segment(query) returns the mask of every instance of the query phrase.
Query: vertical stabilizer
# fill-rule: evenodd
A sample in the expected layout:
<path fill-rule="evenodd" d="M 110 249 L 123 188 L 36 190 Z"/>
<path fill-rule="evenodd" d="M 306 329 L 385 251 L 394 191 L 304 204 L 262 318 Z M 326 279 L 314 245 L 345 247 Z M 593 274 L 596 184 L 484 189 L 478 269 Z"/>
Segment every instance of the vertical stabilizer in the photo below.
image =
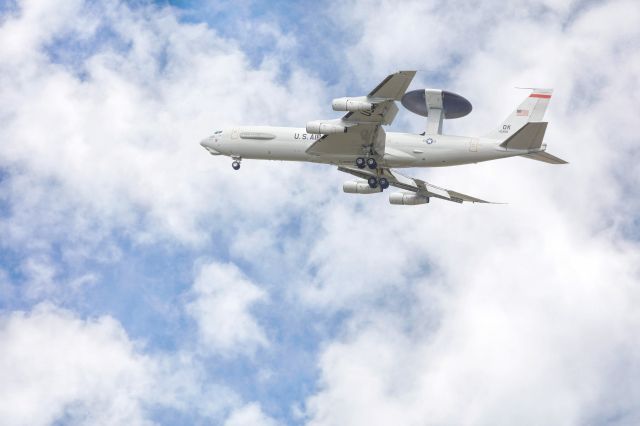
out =
<path fill-rule="evenodd" d="M 543 118 L 551 97 L 553 89 L 533 88 L 531 93 L 505 120 L 496 130 L 488 134 L 487 137 L 499 140 L 504 140 L 510 137 L 520 130 L 529 122 L 540 122 Z"/>

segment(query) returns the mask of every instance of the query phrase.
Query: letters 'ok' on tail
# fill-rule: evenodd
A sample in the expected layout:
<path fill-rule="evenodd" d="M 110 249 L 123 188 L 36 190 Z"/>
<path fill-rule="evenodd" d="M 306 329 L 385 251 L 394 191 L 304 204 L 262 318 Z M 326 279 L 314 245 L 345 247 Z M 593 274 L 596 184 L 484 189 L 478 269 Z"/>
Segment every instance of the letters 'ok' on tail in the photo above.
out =
<path fill-rule="evenodd" d="M 510 114 L 497 130 L 488 135 L 488 137 L 501 141 L 500 147 L 508 149 L 526 150 L 530 152 L 522 157 L 553 164 L 566 164 L 566 161 L 545 152 L 546 146 L 542 146 L 542 142 L 547 124 L 546 122 L 542 122 L 544 115 L 553 91 L 552 89 L 546 89 L 534 88 L 529 96 L 519 105 L 517 109 Z"/>
<path fill-rule="evenodd" d="M 512 136 L 529 122 L 541 122 L 551 97 L 553 89 L 548 89 L 534 88 L 532 92 L 505 120 L 496 130 L 487 135 L 491 139 L 504 140 Z"/>

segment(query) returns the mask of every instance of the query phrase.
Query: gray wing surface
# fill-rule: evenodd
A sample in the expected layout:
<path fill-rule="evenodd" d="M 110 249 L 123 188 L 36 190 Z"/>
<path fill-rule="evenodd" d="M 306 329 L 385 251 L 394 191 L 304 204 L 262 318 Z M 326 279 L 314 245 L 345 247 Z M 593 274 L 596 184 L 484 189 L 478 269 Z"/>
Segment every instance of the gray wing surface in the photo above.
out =
<path fill-rule="evenodd" d="M 341 120 L 361 124 L 369 123 L 377 125 L 387 125 L 392 123 L 398 111 L 395 101 L 400 101 L 415 75 L 417 71 L 401 71 L 388 76 L 367 95 L 368 98 L 379 101 L 374 107 L 372 111 L 358 112 L 348 112 Z"/>
<path fill-rule="evenodd" d="M 459 203 L 467 202 L 476 203 L 485 203 L 496 204 L 491 202 L 454 191 L 445 189 L 428 183 L 422 180 L 408 177 L 390 169 L 382 169 L 382 175 L 377 175 L 375 170 L 360 169 L 355 167 L 348 167 L 340 166 L 337 170 L 348 173 L 360 178 L 365 179 L 373 176 L 383 176 L 389 180 L 389 185 L 427 197 L 432 197 Z"/>

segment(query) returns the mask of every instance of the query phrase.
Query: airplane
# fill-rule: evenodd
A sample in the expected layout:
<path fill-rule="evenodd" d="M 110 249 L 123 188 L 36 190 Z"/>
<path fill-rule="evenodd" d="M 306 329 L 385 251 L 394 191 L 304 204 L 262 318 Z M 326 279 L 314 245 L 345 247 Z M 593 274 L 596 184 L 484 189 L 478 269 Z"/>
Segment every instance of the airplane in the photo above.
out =
<path fill-rule="evenodd" d="M 395 169 L 421 167 L 438 167 L 468 164 L 517 156 L 553 164 L 563 164 L 567 162 L 546 152 L 546 144 L 542 143 L 548 122 L 542 120 L 552 94 L 553 89 L 529 88 L 530 93 L 512 113 L 494 130 L 482 137 L 452 136 L 442 134 L 443 120 L 466 116 L 472 109 L 471 103 L 462 96 L 445 90 L 431 89 L 407 90 L 417 71 L 400 71 L 388 76 L 366 96 L 337 98 L 332 101 L 332 110 L 347 112 L 342 118 L 311 121 L 303 128 L 259 126 L 239 126 L 219 130 L 199 143 L 211 154 L 232 157 L 232 169 L 239 170 L 242 159 L 253 159 L 299 161 L 337 165 L 339 170 L 359 179 L 343 182 L 343 192 L 354 194 L 370 194 L 379 193 L 392 186 L 403 191 L 389 194 L 389 203 L 396 205 L 416 205 L 428 203 L 432 197 L 455 202 L 488 203 L 488 201 L 436 186 L 419 179 L 404 176 Z M 385 132 L 383 126 L 391 124 L 398 112 L 397 100 L 411 112 L 427 117 L 426 130 L 421 134 Z"/>

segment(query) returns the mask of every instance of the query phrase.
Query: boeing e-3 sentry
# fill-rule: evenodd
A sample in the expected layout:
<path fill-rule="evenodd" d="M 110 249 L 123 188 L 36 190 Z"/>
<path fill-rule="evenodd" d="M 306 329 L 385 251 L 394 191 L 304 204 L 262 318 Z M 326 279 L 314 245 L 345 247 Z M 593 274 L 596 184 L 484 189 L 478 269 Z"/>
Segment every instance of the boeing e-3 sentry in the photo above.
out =
<path fill-rule="evenodd" d="M 311 121 L 303 128 L 255 126 L 238 126 L 217 131 L 200 143 L 211 155 L 225 155 L 233 158 L 232 167 L 238 171 L 242 159 L 258 159 L 313 162 L 337 165 L 340 171 L 353 175 L 359 179 L 346 181 L 342 186 L 345 193 L 362 194 L 380 193 L 391 185 L 403 191 L 389 194 L 390 204 L 413 205 L 428 203 L 431 197 L 457 202 L 487 203 L 487 201 L 433 185 L 422 180 L 404 176 L 394 169 L 416 167 L 437 167 L 467 164 L 518 156 L 553 164 L 562 164 L 567 162 L 546 152 L 546 145 L 542 143 L 547 124 L 542 120 L 552 94 L 552 89 L 533 88 L 521 104 L 493 131 L 482 137 L 451 136 L 442 134 L 443 120 L 462 117 L 471 112 L 472 106 L 464 97 L 445 90 L 425 89 L 406 91 L 416 71 L 400 71 L 387 77 L 366 96 L 337 98 L 332 103 L 333 110 L 347 112 L 342 118 Z M 385 132 L 383 126 L 391 124 L 399 111 L 396 101 L 400 101 L 409 110 L 427 118 L 426 130 L 420 134 Z"/>

